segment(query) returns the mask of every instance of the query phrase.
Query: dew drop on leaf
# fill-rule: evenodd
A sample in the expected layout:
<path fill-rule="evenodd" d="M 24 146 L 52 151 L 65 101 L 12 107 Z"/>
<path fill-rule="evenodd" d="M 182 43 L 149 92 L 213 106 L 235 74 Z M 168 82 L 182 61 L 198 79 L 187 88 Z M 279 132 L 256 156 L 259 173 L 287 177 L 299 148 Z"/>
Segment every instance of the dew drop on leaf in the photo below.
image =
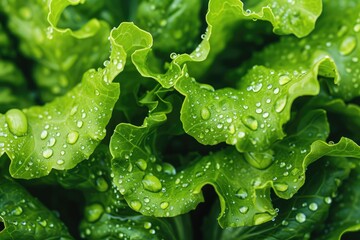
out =
<path fill-rule="evenodd" d="M 164 210 L 167 208 L 168 208 L 169 204 L 169 203 L 165 201 L 161 203 L 160 204 L 160 208 Z"/>
<path fill-rule="evenodd" d="M 138 159 L 136 162 L 137 167 L 141 170 L 144 171 L 147 169 L 147 162 L 143 159 Z"/>
<path fill-rule="evenodd" d="M 16 215 L 17 216 L 21 215 L 23 211 L 23 210 L 21 206 L 17 206 L 12 212 L 12 214 Z"/>
<path fill-rule="evenodd" d="M 332 201 L 331 197 L 325 197 L 324 200 L 325 203 L 330 204 L 332 203 Z"/>
<path fill-rule="evenodd" d="M 276 183 L 275 185 L 274 183 L 274 188 L 278 191 L 283 192 L 287 190 L 289 186 L 287 185 L 289 184 L 283 183 Z"/>
<path fill-rule="evenodd" d="M 204 107 L 203 107 L 200 112 L 201 118 L 204 120 L 208 120 L 210 118 L 211 114 L 208 108 Z"/>
<path fill-rule="evenodd" d="M 273 219 L 273 216 L 267 213 L 260 213 L 255 215 L 254 215 L 253 219 L 254 223 L 254 225 L 259 225 L 263 223 L 267 222 Z"/>
<path fill-rule="evenodd" d="M 107 191 L 109 186 L 108 185 L 107 181 L 102 177 L 100 177 L 96 179 L 96 187 L 98 191 L 103 192 Z"/>
<path fill-rule="evenodd" d="M 240 199 L 244 199 L 248 197 L 248 192 L 245 190 L 247 189 L 241 188 L 236 192 L 235 196 L 239 197 Z"/>
<path fill-rule="evenodd" d="M 278 113 L 282 112 L 284 109 L 286 105 L 287 101 L 286 97 L 278 99 L 275 103 L 275 111 Z"/>
<path fill-rule="evenodd" d="M 85 218 L 90 222 L 94 222 L 98 220 L 102 215 L 104 213 L 104 209 L 102 205 L 98 203 L 93 203 L 85 208 Z"/>
<path fill-rule="evenodd" d="M 286 75 L 283 75 L 279 77 L 279 83 L 280 85 L 284 85 L 291 81 L 291 78 L 290 77 Z"/>
<path fill-rule="evenodd" d="M 48 159 L 49 158 L 53 155 L 53 150 L 48 148 L 49 149 L 45 149 L 42 154 L 44 158 Z"/>
<path fill-rule="evenodd" d="M 250 129 L 254 131 L 258 129 L 258 122 L 254 117 L 250 116 L 246 116 L 241 119 L 244 125 Z"/>
<path fill-rule="evenodd" d="M 157 192 L 161 190 L 162 186 L 162 185 L 160 181 L 156 176 L 147 174 L 148 175 L 145 175 L 142 181 L 142 183 L 145 189 L 152 192 Z"/>
<path fill-rule="evenodd" d="M 130 202 L 130 206 L 133 210 L 138 211 L 141 209 L 142 205 L 140 201 L 136 200 Z"/>
<path fill-rule="evenodd" d="M 313 203 L 315 202 L 311 203 L 310 203 L 308 207 L 311 211 L 315 211 L 319 208 L 318 207 L 317 203 Z"/>
<path fill-rule="evenodd" d="M 243 206 L 239 208 L 240 213 L 245 214 L 248 212 L 249 208 L 247 206 Z"/>
<path fill-rule="evenodd" d="M 346 36 L 342 41 L 339 48 L 339 51 L 341 55 L 347 55 L 349 54 L 355 49 L 357 42 L 356 38 L 353 36 Z"/>
<path fill-rule="evenodd" d="M 303 213 L 297 213 L 295 217 L 296 221 L 300 223 L 304 223 L 306 220 L 306 215 Z"/>
<path fill-rule="evenodd" d="M 67 141 L 67 143 L 71 144 L 75 144 L 77 141 L 79 137 L 79 133 L 76 131 L 70 131 L 72 132 L 68 133 L 66 141 Z"/>
<path fill-rule="evenodd" d="M 5 120 L 8 125 L 9 131 L 13 134 L 17 136 L 23 136 L 27 134 L 28 130 L 28 123 L 26 115 L 21 110 L 17 109 L 12 109 L 8 111 L 7 111 L 5 115 Z"/>
<path fill-rule="evenodd" d="M 43 141 L 48 135 L 48 132 L 45 130 L 43 130 L 40 135 L 40 137 Z"/>

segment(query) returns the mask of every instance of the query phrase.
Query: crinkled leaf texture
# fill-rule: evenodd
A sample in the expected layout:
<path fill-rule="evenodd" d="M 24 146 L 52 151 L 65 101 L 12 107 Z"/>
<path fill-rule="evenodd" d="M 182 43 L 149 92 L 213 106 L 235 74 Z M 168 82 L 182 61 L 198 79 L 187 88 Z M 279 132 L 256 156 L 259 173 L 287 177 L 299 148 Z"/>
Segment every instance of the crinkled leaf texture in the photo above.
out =
<path fill-rule="evenodd" d="M 352 165 L 347 159 L 339 157 L 326 157 L 310 165 L 309 169 L 306 173 L 307 179 L 303 187 L 289 200 L 275 199 L 272 203 L 277 206 L 278 216 L 272 221 L 258 226 L 221 229 L 213 217 L 217 214 L 219 210 L 217 204 L 213 209 L 207 223 L 203 226 L 207 229 L 212 229 L 212 231 L 205 231 L 206 239 L 220 239 L 218 240 L 235 239 L 273 240 L 280 239 L 318 239 L 320 236 L 311 234 L 316 230 L 319 229 L 327 216 L 332 212 L 332 196 L 335 196 L 338 189 L 341 184 L 349 175 Z"/>
<path fill-rule="evenodd" d="M 251 153 L 240 153 L 233 148 L 228 148 L 194 161 L 188 166 L 177 173 L 174 167 L 155 156 L 156 150 L 151 147 L 156 136 L 154 128 L 165 120 L 163 115 L 157 114 L 151 115 L 145 120 L 143 125 L 139 127 L 128 124 L 119 124 L 111 140 L 110 147 L 113 156 L 112 165 L 115 183 L 131 207 L 145 215 L 164 216 L 175 216 L 193 210 L 203 199 L 201 188 L 207 184 L 212 185 L 219 196 L 221 208 L 219 222 L 222 227 L 232 227 L 256 225 L 269 221 L 277 215 L 271 203 L 270 191 L 271 187 L 279 197 L 288 199 L 292 197 L 304 183 L 305 170 L 308 165 L 325 155 L 334 156 L 345 156 L 360 157 L 359 148 L 355 143 L 343 137 L 338 144 L 328 144 L 323 141 L 327 138 L 328 128 L 327 121 L 323 111 L 312 111 L 304 117 L 298 128 L 298 132 L 283 139 L 272 147 L 270 162 L 263 170 L 248 163 L 250 157 L 253 161 L 263 160 L 264 156 Z"/>
<path fill-rule="evenodd" d="M 183 64 L 188 63 L 192 75 L 199 76 L 205 72 L 218 54 L 224 49 L 232 33 L 233 27 L 241 21 L 253 19 L 258 19 L 271 22 L 275 32 L 283 34 L 293 33 L 298 36 L 304 36 L 310 33 L 314 26 L 316 20 L 320 15 L 323 3 L 319 0 L 314 1 L 304 0 L 299 5 L 281 1 L 273 1 L 271 6 L 268 1 L 260 1 L 253 11 L 244 9 L 242 1 L 234 0 L 210 0 L 206 17 L 206 21 L 208 25 L 206 33 L 202 35 L 202 41 L 191 54 L 180 54 L 172 53 L 170 56 L 173 60 L 165 70 L 165 74 L 161 72 L 165 69 L 152 67 L 149 59 L 153 59 L 151 47 L 137 52 L 131 57 L 138 70 L 143 76 L 152 78 L 159 82 L 163 87 L 168 88 L 172 87 L 182 75 Z M 152 45 L 152 39 L 148 40 Z M 198 63 L 205 60 L 207 60 L 203 63 Z"/>
<path fill-rule="evenodd" d="M 27 239 L 31 240 L 42 239 L 61 239 L 68 240 L 73 239 L 68 232 L 64 224 L 58 219 L 53 212 L 49 210 L 33 197 L 20 185 L 13 180 L 2 176 L 0 179 L 0 222 L 4 222 L 5 226 L 4 230 L 0 231 L 0 238 L 4 240 L 10 240 Z"/>
<path fill-rule="evenodd" d="M 0 9 L 9 17 L 9 29 L 16 35 L 20 41 L 20 46 L 22 53 L 36 62 L 32 73 L 37 85 L 43 90 L 41 93 L 42 98 L 46 101 L 54 100 L 54 97 L 63 95 L 79 83 L 84 72 L 91 68 L 98 66 L 108 57 L 109 42 L 107 39 L 109 35 L 110 31 L 109 25 L 105 22 L 93 19 L 76 31 L 72 31 L 70 28 L 61 29 L 57 27 L 58 21 L 64 9 L 69 5 L 75 5 L 84 1 L 59 0 L 30 0 L 2 1 L 0 3 Z"/>
<path fill-rule="evenodd" d="M 46 175 L 53 169 L 68 169 L 73 167 L 82 160 L 88 158 L 98 144 L 105 136 L 105 128 L 111 117 L 113 107 L 119 96 L 119 84 L 111 81 L 123 70 L 128 52 L 134 51 L 141 40 L 138 36 L 144 33 L 131 23 L 124 23 L 111 32 L 110 40 L 112 45 L 110 58 L 104 69 L 99 68 L 96 72 L 93 68 L 84 74 L 82 82 L 64 96 L 42 106 L 21 110 L 16 109 L 10 110 L 4 115 L 0 115 L 0 154 L 6 152 L 12 161 L 10 167 L 10 172 L 13 177 L 22 178 L 34 178 Z"/>

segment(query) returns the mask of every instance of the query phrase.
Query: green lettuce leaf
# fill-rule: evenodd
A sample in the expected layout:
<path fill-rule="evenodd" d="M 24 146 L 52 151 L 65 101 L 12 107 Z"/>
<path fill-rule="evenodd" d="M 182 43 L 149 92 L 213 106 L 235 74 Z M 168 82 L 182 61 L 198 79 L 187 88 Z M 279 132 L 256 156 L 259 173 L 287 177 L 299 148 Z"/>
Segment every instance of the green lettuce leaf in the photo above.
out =
<path fill-rule="evenodd" d="M 162 67 L 155 68 L 149 64 L 149 59 L 153 59 L 151 48 L 145 49 L 134 54 L 132 58 L 138 70 L 143 76 L 153 78 L 166 88 L 172 87 L 182 75 L 182 67 L 184 63 L 188 62 L 191 75 L 198 76 L 202 75 L 214 60 L 215 57 L 225 48 L 234 27 L 240 22 L 244 20 L 259 19 L 271 22 L 274 27 L 274 31 L 285 34 L 292 33 L 294 30 L 298 36 L 306 36 L 313 28 L 315 22 L 321 11 L 321 1 L 302 1 L 300 6 L 286 2 L 286 6 L 280 6 L 280 1 L 275 1 L 271 7 L 267 1 L 261 1 L 253 12 L 250 10 L 245 10 L 242 2 L 237 0 L 229 0 L 225 1 L 215 0 L 210 0 L 206 17 L 206 21 L 208 25 L 205 33 L 200 37 L 203 39 L 191 54 L 180 54 L 172 53 L 170 57 L 174 60 L 166 68 L 164 73 Z M 294 19 L 293 15 L 303 15 L 308 16 L 301 21 L 290 22 Z M 298 27 L 299 24 L 307 27 Z M 196 62 L 206 61 L 201 64 Z M 289 22 L 291 27 L 287 27 Z"/>
<path fill-rule="evenodd" d="M 10 172 L 13 177 L 24 178 L 34 178 L 46 175 L 53 169 L 68 169 L 73 167 L 82 160 L 88 158 L 98 144 L 105 136 L 105 128 L 111 116 L 113 108 L 119 96 L 119 84 L 111 82 L 123 70 L 127 53 L 136 50 L 138 38 L 143 32 L 131 23 L 124 23 L 111 32 L 110 40 L 112 44 L 111 56 L 105 68 L 86 72 L 81 83 L 65 95 L 44 106 L 20 110 L 16 109 L 10 110 L 4 115 L 0 115 L 0 154 L 6 152 L 11 159 Z"/>
<path fill-rule="evenodd" d="M 0 231 L 0 238 L 5 240 L 26 239 L 73 239 L 69 234 L 65 226 L 54 213 L 42 205 L 38 200 L 33 197 L 20 185 L 9 178 L 1 176 L 0 181 L 0 222 L 4 222 L 5 226 L 4 230 Z"/>
<path fill-rule="evenodd" d="M 251 152 L 243 154 L 231 147 L 194 161 L 188 166 L 179 172 L 170 164 L 162 162 L 155 152 L 156 134 L 155 128 L 165 120 L 164 116 L 157 113 L 146 118 L 143 125 L 139 127 L 128 124 L 118 124 L 110 143 L 111 154 L 113 155 L 112 166 L 115 183 L 131 207 L 145 215 L 161 216 L 175 216 L 193 210 L 203 199 L 201 188 L 207 184 L 211 184 L 219 196 L 221 207 L 219 222 L 222 227 L 257 225 L 270 220 L 276 216 L 276 212 L 272 206 L 270 198 L 271 187 L 279 197 L 288 199 L 292 197 L 304 183 L 306 166 L 325 155 L 359 157 L 359 147 L 349 139 L 342 139 L 338 144 L 328 144 L 323 141 L 327 138 L 328 127 L 325 116 L 323 111 L 315 111 L 308 114 L 298 127 L 298 133 L 287 137 L 275 144 L 271 150 L 261 154 Z"/>
<path fill-rule="evenodd" d="M 344 158 L 332 157 L 322 159 L 311 165 L 306 174 L 307 180 L 302 188 L 290 200 L 276 199 L 272 202 L 277 208 L 278 216 L 271 221 L 261 225 L 252 227 L 229 228 L 221 229 L 213 219 L 219 210 L 216 205 L 212 211 L 212 216 L 209 216 L 207 223 L 204 226 L 206 239 L 254 239 L 265 240 L 286 239 L 319 239 L 321 235 L 311 235 L 315 230 L 319 229 L 326 218 L 329 212 L 332 213 L 332 209 L 334 204 L 332 200 L 336 193 L 340 185 L 349 175 L 350 171 L 353 166 Z M 205 229 L 212 229 L 212 231 L 208 231 Z"/>
<path fill-rule="evenodd" d="M 51 100 L 56 96 L 64 95 L 68 91 L 80 82 L 81 77 L 85 71 L 93 67 L 100 66 L 108 56 L 109 42 L 107 39 L 110 31 L 108 24 L 104 22 L 96 20 L 91 20 L 79 30 L 73 31 L 68 28 L 64 29 L 60 29 L 56 27 L 59 18 L 64 8 L 71 4 L 78 4 L 82 1 L 49 1 L 36 0 L 26 1 L 8 1 L 2 0 L 0 3 L 1 8 L 9 18 L 9 29 L 20 39 L 20 46 L 22 53 L 29 58 L 34 59 L 37 63 L 32 71 L 33 77 L 38 86 L 43 89 L 42 96 L 45 101 Z M 49 13 L 49 22 L 46 20 Z"/>
<path fill-rule="evenodd" d="M 349 178 L 345 181 L 340 190 L 338 195 L 335 199 L 331 207 L 329 212 L 329 216 L 326 222 L 325 227 L 319 234 L 318 240 L 319 239 L 340 240 L 346 232 L 354 232 L 360 230 L 360 213 L 359 204 L 360 198 L 359 189 L 360 169 L 358 161 L 353 161 L 356 163 L 356 167 L 354 169 L 351 173 Z"/>

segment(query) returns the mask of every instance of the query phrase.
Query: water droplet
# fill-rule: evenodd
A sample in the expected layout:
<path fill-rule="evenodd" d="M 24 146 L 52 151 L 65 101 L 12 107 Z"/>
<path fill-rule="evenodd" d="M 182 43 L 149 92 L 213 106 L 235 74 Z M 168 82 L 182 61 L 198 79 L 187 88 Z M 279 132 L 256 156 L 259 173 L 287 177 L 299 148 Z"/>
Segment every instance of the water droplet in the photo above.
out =
<path fill-rule="evenodd" d="M 247 206 L 243 206 L 239 208 L 240 213 L 245 214 L 248 212 L 249 208 Z"/>
<path fill-rule="evenodd" d="M 17 109 L 12 109 L 8 111 L 7 111 L 5 115 L 5 120 L 8 125 L 9 131 L 13 134 L 17 136 L 23 136 L 27 134 L 28 128 L 28 124 L 26 115 L 21 110 Z"/>
<path fill-rule="evenodd" d="M 318 207 L 317 203 L 313 203 L 315 202 L 311 203 L 310 203 L 308 207 L 311 211 L 315 211 L 319 208 Z"/>
<path fill-rule="evenodd" d="M 245 190 L 247 189 L 241 188 L 236 192 L 235 196 L 239 197 L 240 199 L 244 199 L 248 197 L 248 192 Z"/>
<path fill-rule="evenodd" d="M 287 190 L 289 186 L 287 185 L 289 184 L 283 183 L 276 183 L 275 185 L 274 183 L 274 188 L 278 191 L 283 192 Z"/>
<path fill-rule="evenodd" d="M 47 221 L 45 220 L 41 220 L 37 222 L 43 227 L 46 227 L 47 225 Z"/>
<path fill-rule="evenodd" d="M 285 97 L 283 98 L 281 98 L 276 101 L 275 106 L 275 110 L 278 114 L 279 113 L 283 111 L 285 107 L 287 102 L 287 98 Z"/>
<path fill-rule="evenodd" d="M 252 89 L 253 91 L 254 92 L 259 92 L 261 89 L 263 85 L 261 84 L 263 83 L 260 83 L 256 84 L 255 87 L 254 85 Z"/>
<path fill-rule="evenodd" d="M 340 54 L 343 55 L 347 55 L 351 53 L 355 48 L 357 43 L 356 37 L 352 36 L 348 36 L 344 38 L 340 45 L 339 50 Z"/>
<path fill-rule="evenodd" d="M 48 159 L 49 158 L 53 155 L 53 150 L 51 149 L 45 149 L 42 154 L 44 158 Z"/>
<path fill-rule="evenodd" d="M 144 225 L 145 230 L 146 229 L 150 229 L 152 225 L 150 222 L 145 222 Z"/>
<path fill-rule="evenodd" d="M 118 70 L 121 70 L 123 68 L 123 64 L 122 63 L 118 63 L 116 66 Z"/>
<path fill-rule="evenodd" d="M 286 75 L 283 75 L 279 77 L 279 83 L 280 85 L 284 85 L 291 81 L 291 78 L 290 77 Z"/>
<path fill-rule="evenodd" d="M 77 120 L 77 127 L 80 128 L 83 126 L 83 121 L 79 120 L 78 122 Z"/>
<path fill-rule="evenodd" d="M 138 211 L 141 209 L 142 205 L 140 201 L 136 200 L 130 202 L 130 206 L 133 210 Z"/>
<path fill-rule="evenodd" d="M 140 169 L 143 171 L 145 171 L 147 167 L 147 162 L 143 159 L 138 159 L 136 162 L 136 164 L 139 168 Z"/>
<path fill-rule="evenodd" d="M 71 144 L 75 144 L 77 141 L 79 137 L 79 133 L 77 131 L 73 131 L 69 133 L 68 132 L 67 139 L 67 143 Z"/>
<path fill-rule="evenodd" d="M 271 149 L 263 152 L 248 152 L 244 153 L 245 160 L 252 166 L 259 169 L 264 169 L 270 166 L 273 161 L 274 157 L 273 155 L 274 153 Z"/>
<path fill-rule="evenodd" d="M 246 116 L 241 119 L 244 125 L 250 129 L 254 131 L 257 130 L 258 126 L 258 122 L 254 117 L 250 116 Z"/>
<path fill-rule="evenodd" d="M 211 115 L 211 114 L 208 108 L 204 107 L 203 107 L 200 112 L 201 118 L 205 120 L 209 119 Z"/>
<path fill-rule="evenodd" d="M 164 173 L 168 174 L 169 175 L 174 175 L 176 174 L 176 170 L 174 166 L 168 163 L 163 163 L 163 169 Z"/>
<path fill-rule="evenodd" d="M 171 59 L 175 59 L 177 56 L 177 54 L 173 52 L 173 53 L 170 54 L 170 57 Z"/>
<path fill-rule="evenodd" d="M 259 225 L 263 223 L 267 222 L 273 219 L 273 216 L 267 213 L 259 213 L 261 214 L 256 214 L 253 219 L 254 221 L 254 225 Z"/>
<path fill-rule="evenodd" d="M 161 190 L 162 186 L 162 185 L 160 181 L 156 176 L 147 174 L 148 175 L 145 175 L 142 181 L 142 183 L 145 189 L 152 192 L 157 192 Z"/>
<path fill-rule="evenodd" d="M 96 179 L 96 187 L 98 191 L 103 192 L 107 191 L 109 187 L 107 181 L 102 177 L 100 177 Z"/>
<path fill-rule="evenodd" d="M 273 91 L 273 92 L 275 95 L 279 93 L 280 91 L 280 89 L 279 88 L 275 88 Z"/>
<path fill-rule="evenodd" d="M 355 25 L 353 29 L 355 32 L 360 32 L 360 23 L 359 23 Z"/>
<path fill-rule="evenodd" d="M 165 201 L 166 202 L 162 202 L 160 205 L 160 208 L 164 210 L 164 209 L 168 208 L 169 204 L 169 203 Z"/>
<path fill-rule="evenodd" d="M 22 206 L 18 206 L 12 211 L 12 215 L 13 214 L 17 216 L 21 215 L 23 211 L 24 210 L 20 207 Z"/>
<path fill-rule="evenodd" d="M 48 132 L 45 130 L 43 130 L 40 135 L 40 137 L 42 140 L 46 138 L 48 136 Z"/>
<path fill-rule="evenodd" d="M 98 203 L 93 203 L 93 204 L 86 206 L 85 211 L 85 218 L 90 222 L 94 222 L 98 220 L 102 215 L 104 213 L 104 209 L 102 205 Z"/>
<path fill-rule="evenodd" d="M 295 217 L 296 221 L 300 223 L 304 223 L 306 220 L 306 215 L 303 213 L 297 213 Z"/>
<path fill-rule="evenodd" d="M 287 226 L 289 224 L 288 221 L 284 220 L 280 223 L 284 226 Z"/>
<path fill-rule="evenodd" d="M 325 203 L 330 204 L 332 203 L 332 201 L 331 197 L 325 197 L 324 200 Z"/>
<path fill-rule="evenodd" d="M 64 160 L 60 159 L 58 160 L 57 161 L 58 166 L 59 165 L 63 165 L 64 164 Z"/>

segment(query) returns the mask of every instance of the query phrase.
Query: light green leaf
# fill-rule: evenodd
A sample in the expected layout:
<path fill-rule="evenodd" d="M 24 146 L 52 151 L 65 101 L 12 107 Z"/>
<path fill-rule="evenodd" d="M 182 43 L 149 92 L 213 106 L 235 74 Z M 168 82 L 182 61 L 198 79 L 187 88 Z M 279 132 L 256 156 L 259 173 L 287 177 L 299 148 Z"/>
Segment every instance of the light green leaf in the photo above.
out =
<path fill-rule="evenodd" d="M 56 217 L 54 213 L 45 207 L 36 199 L 31 196 L 25 189 L 15 182 L 7 178 L 1 177 L 0 180 L 0 222 L 4 222 L 5 226 L 4 230 L 0 231 L 0 238 L 6 240 L 29 239 L 29 240 L 42 239 L 73 239 L 69 234 L 64 224 Z"/>
<path fill-rule="evenodd" d="M 318 75 L 326 80 L 332 95 L 346 100 L 350 100 L 360 95 L 359 85 L 360 49 L 358 46 L 360 37 L 360 23 L 357 22 L 360 5 L 358 2 L 348 1 L 326 1 L 324 5 L 324 10 L 323 15 L 318 21 L 316 30 L 311 33 L 308 37 L 300 40 L 293 37 L 283 37 L 279 43 L 273 44 L 268 47 L 263 51 L 255 55 L 248 66 L 257 65 L 262 65 L 271 68 L 292 70 L 292 66 L 297 66 L 300 75 L 303 70 L 307 72 L 313 70 L 313 64 L 311 64 L 311 59 L 328 59 L 324 63 L 319 66 Z M 240 76 L 248 69 L 243 67 Z"/>
<path fill-rule="evenodd" d="M 315 95 L 319 93 L 320 89 L 317 78 L 319 67 L 329 60 L 319 55 L 314 58 L 308 60 L 310 68 L 306 73 L 297 65 L 288 65 L 286 69 L 282 68 L 274 69 L 268 68 L 261 66 L 254 66 L 240 81 L 238 89 L 233 89 L 227 88 L 215 90 L 210 86 L 196 83 L 194 79 L 185 74 L 179 80 L 175 87 L 179 92 L 186 96 L 181 112 L 181 119 L 183 123 L 184 130 L 202 144 L 207 144 L 214 145 L 223 142 L 233 145 L 241 152 L 252 151 L 265 151 L 275 142 L 284 137 L 283 126 L 289 119 L 292 102 L 298 97 L 306 95 Z"/>
<path fill-rule="evenodd" d="M 299 126 L 299 132 L 295 135 L 287 137 L 274 145 L 271 152 L 271 161 L 261 168 L 246 159 L 253 156 L 261 164 L 263 156 L 251 153 L 241 154 L 231 147 L 200 159 L 196 160 L 178 173 L 169 163 L 163 163 L 159 157 L 155 157 L 156 152 L 152 147 L 157 136 L 153 133 L 153 128 L 164 120 L 160 119 L 152 123 L 147 119 L 141 127 L 122 124 L 118 125 L 111 140 L 110 147 L 113 156 L 112 165 L 115 183 L 131 207 L 145 215 L 164 216 L 175 216 L 193 210 L 203 199 L 201 188 L 207 184 L 211 184 L 219 195 L 221 206 L 221 213 L 219 217 L 219 222 L 222 227 L 230 227 L 252 225 L 257 225 L 271 220 L 276 214 L 270 199 L 270 189 L 271 187 L 280 198 L 291 198 L 304 183 L 304 175 L 307 165 L 325 155 L 345 155 L 360 157 L 359 148 L 355 143 L 347 139 L 342 139 L 338 144 L 330 145 L 322 141 L 326 138 L 328 129 L 323 111 L 315 111 L 307 115 Z M 155 119 L 150 114 L 149 119 Z"/>
<path fill-rule="evenodd" d="M 184 63 L 188 63 L 191 75 L 198 76 L 204 73 L 216 57 L 225 47 L 235 26 L 241 21 L 253 19 L 259 19 L 271 22 L 274 27 L 274 31 L 285 34 L 294 32 L 297 36 L 306 36 L 313 28 L 315 22 L 321 11 L 321 0 L 311 1 L 302 1 L 301 5 L 294 5 L 286 1 L 284 7 L 283 1 L 275 1 L 271 7 L 267 1 L 261 1 L 256 7 L 254 12 L 245 10 L 242 2 L 237 0 L 210 0 L 206 20 L 208 26 L 206 31 L 202 36 L 202 41 L 191 54 L 180 54 L 172 53 L 170 56 L 173 60 L 163 73 L 162 67 L 154 68 L 149 65 L 150 60 L 155 61 L 150 48 L 135 53 L 132 57 L 134 63 L 141 74 L 145 77 L 153 78 L 166 88 L 172 87 L 182 75 L 182 68 Z M 292 14 L 297 16 L 296 22 Z M 196 63 L 206 60 L 204 63 Z M 295 22 L 290 22 L 291 18 Z M 290 27 L 286 24 L 290 23 Z"/>
<path fill-rule="evenodd" d="M 118 28 L 113 30 L 110 37 L 112 45 L 111 55 L 105 68 L 86 72 L 81 83 L 65 95 L 44 106 L 12 111 L 0 116 L 0 154 L 6 152 L 12 161 L 10 168 L 11 176 L 19 178 L 34 178 L 46 175 L 54 168 L 59 170 L 72 168 L 81 161 L 88 158 L 98 144 L 105 136 L 105 128 L 111 116 L 113 107 L 119 96 L 119 84 L 111 82 L 123 69 L 126 59 L 127 52 L 133 51 L 137 46 L 137 41 L 143 32 L 131 23 L 123 23 Z"/>
<path fill-rule="evenodd" d="M 312 232 L 318 229 L 324 221 L 327 216 L 332 205 L 332 199 L 342 181 L 349 176 L 350 170 L 352 165 L 344 158 L 340 158 L 329 157 L 320 160 L 310 166 L 306 174 L 307 180 L 302 188 L 290 200 L 276 199 L 272 202 L 277 208 L 278 216 L 271 221 L 258 226 L 221 229 L 213 219 L 220 209 L 215 205 L 207 222 L 204 226 L 204 233 L 207 239 L 215 239 L 223 240 L 236 239 L 272 240 L 281 239 L 310 239 L 310 235 L 314 239 L 318 239 L 317 235 L 312 236 Z M 207 229 L 212 229 L 212 231 L 207 231 Z"/>

